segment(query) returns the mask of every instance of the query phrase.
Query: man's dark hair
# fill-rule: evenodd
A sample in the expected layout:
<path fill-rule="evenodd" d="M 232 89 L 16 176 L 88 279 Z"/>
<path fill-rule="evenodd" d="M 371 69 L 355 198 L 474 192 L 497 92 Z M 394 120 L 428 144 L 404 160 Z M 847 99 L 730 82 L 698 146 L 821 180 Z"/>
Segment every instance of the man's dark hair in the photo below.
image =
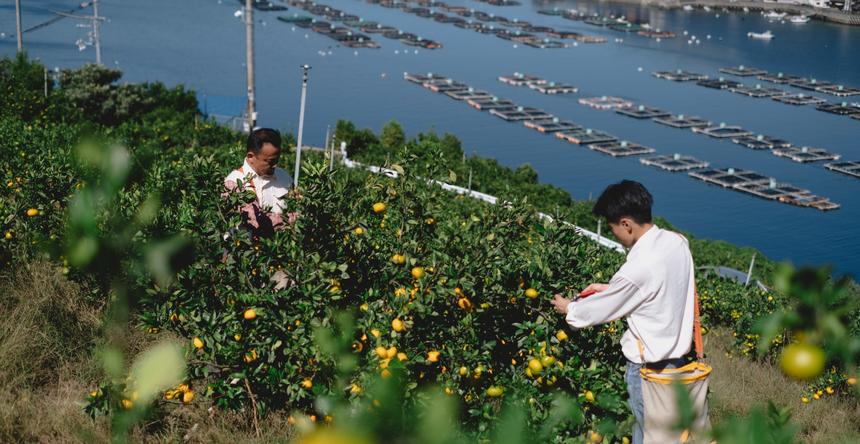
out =
<path fill-rule="evenodd" d="M 246 145 L 247 151 L 255 154 L 259 153 L 265 143 L 270 143 L 275 147 L 281 149 L 281 136 L 278 131 L 270 128 L 259 128 L 254 130 L 249 134 Z"/>
<path fill-rule="evenodd" d="M 629 180 L 625 180 L 608 186 L 599 197 L 593 208 L 593 215 L 604 217 L 611 223 L 618 223 L 622 217 L 628 217 L 640 224 L 649 223 L 653 220 L 651 211 L 653 202 L 652 196 L 641 183 Z"/>

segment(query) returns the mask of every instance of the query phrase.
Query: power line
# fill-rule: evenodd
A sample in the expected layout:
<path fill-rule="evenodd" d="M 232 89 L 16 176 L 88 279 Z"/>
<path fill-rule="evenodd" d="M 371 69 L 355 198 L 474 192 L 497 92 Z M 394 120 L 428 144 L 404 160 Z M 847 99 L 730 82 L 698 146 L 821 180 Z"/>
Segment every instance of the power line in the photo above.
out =
<path fill-rule="evenodd" d="M 33 31 L 49 26 L 69 16 L 55 11 L 51 11 L 58 15 L 57 16 L 47 21 L 33 26 L 24 30 L 23 33 L 27 33 Z M 69 10 L 64 12 L 64 14 L 72 14 L 78 11 L 89 7 L 92 3 L 92 1 L 87 1 L 80 4 L 77 8 Z"/>

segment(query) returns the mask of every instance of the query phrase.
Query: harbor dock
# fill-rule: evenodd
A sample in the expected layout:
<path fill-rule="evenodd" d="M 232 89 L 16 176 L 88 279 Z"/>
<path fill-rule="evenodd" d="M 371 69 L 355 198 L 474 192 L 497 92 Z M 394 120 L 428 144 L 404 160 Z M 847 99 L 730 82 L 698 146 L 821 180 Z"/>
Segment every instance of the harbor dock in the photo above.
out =
<path fill-rule="evenodd" d="M 707 127 L 711 125 L 710 121 L 694 116 L 686 116 L 682 114 L 675 116 L 670 116 L 662 118 L 653 118 L 654 122 L 680 129 L 689 129 L 694 128 Z"/>
<path fill-rule="evenodd" d="M 586 145 L 594 143 L 613 142 L 617 140 L 617 138 L 607 133 L 598 130 L 586 129 L 579 129 L 581 130 L 567 131 L 560 131 L 555 133 L 556 137 L 573 144 L 582 145 Z"/>
<path fill-rule="evenodd" d="M 768 71 L 760 69 L 751 67 L 747 67 L 743 65 L 740 65 L 736 67 L 727 67 L 718 69 L 720 72 L 736 76 L 742 77 L 753 76 L 766 75 Z"/>
<path fill-rule="evenodd" d="M 489 113 L 507 121 L 539 120 L 548 120 L 553 118 L 554 116 L 539 109 L 531 107 L 522 107 L 520 106 L 513 109 L 490 109 Z"/>
<path fill-rule="evenodd" d="M 656 30 L 644 29 L 637 32 L 638 35 L 658 40 L 662 39 L 666 39 L 675 38 L 676 34 L 670 31 L 662 31 L 658 29 Z"/>
<path fill-rule="evenodd" d="M 748 194 L 768 200 L 804 207 L 814 208 L 823 211 L 839 209 L 840 205 L 830 201 L 825 197 L 814 195 L 810 191 L 784 183 L 780 183 L 774 179 L 766 177 L 753 171 L 730 168 L 724 169 L 713 169 L 701 171 L 695 171 L 687 173 L 692 177 L 705 182 Z"/>
<path fill-rule="evenodd" d="M 708 127 L 693 127 L 692 131 L 710 136 L 710 137 L 723 139 L 726 138 L 737 138 L 752 135 L 752 133 L 739 126 L 733 126 L 722 124 L 721 125 Z"/>
<path fill-rule="evenodd" d="M 656 167 L 671 172 L 678 172 L 706 168 L 710 165 L 708 162 L 697 159 L 691 156 L 685 156 L 677 153 L 673 155 L 663 155 L 639 159 L 641 164 Z"/>
<path fill-rule="evenodd" d="M 528 86 L 532 84 L 536 84 L 547 83 L 547 81 L 537 76 L 529 75 L 521 73 L 514 73 L 513 75 L 507 76 L 499 76 L 498 79 L 501 82 L 513 86 Z"/>
<path fill-rule="evenodd" d="M 687 71 L 679 69 L 674 71 L 661 71 L 653 72 L 652 76 L 663 79 L 680 82 L 699 81 L 708 79 L 707 75 Z"/>
<path fill-rule="evenodd" d="M 776 156 L 785 157 L 799 163 L 804 163 L 830 160 L 828 161 L 838 160 L 842 157 L 838 154 L 832 153 L 823 148 L 801 147 L 788 147 L 775 149 L 771 152 Z"/>
<path fill-rule="evenodd" d="M 716 79 L 711 79 L 703 80 L 696 82 L 697 85 L 709 88 L 716 89 L 721 89 L 738 88 L 744 86 L 739 82 L 727 79 L 720 77 Z"/>
<path fill-rule="evenodd" d="M 370 37 L 362 33 L 383 35 L 384 37 L 397 40 L 406 45 L 428 49 L 437 49 L 442 47 L 441 43 L 432 40 L 419 37 L 413 34 L 371 21 L 367 21 L 358 16 L 327 5 L 307 0 L 291 0 L 289 4 L 313 15 L 325 18 L 325 20 L 313 20 L 299 19 L 297 15 L 280 17 L 279 20 L 302 27 L 310 27 L 313 31 L 329 37 L 337 41 L 341 45 L 352 48 L 380 48 L 379 44 Z M 344 26 L 335 26 L 329 22 L 338 22 Z"/>
<path fill-rule="evenodd" d="M 820 87 L 816 88 L 816 92 L 817 91 L 833 95 L 839 97 L 844 97 L 860 95 L 860 88 L 847 87 L 843 85 L 828 85 Z"/>
<path fill-rule="evenodd" d="M 757 84 L 753 86 L 740 85 L 739 87 L 729 88 L 729 91 L 735 93 L 749 96 L 755 98 L 769 98 L 787 95 L 789 92 L 776 88 L 763 87 L 761 84 Z"/>
<path fill-rule="evenodd" d="M 608 96 L 600 96 L 602 97 L 582 98 L 578 100 L 579 103 L 600 110 L 608 110 L 616 108 L 625 108 L 633 106 L 633 102 L 621 98 Z"/>
<path fill-rule="evenodd" d="M 578 88 L 571 85 L 549 81 L 537 76 L 520 73 L 514 73 L 513 75 L 507 76 L 499 76 L 498 80 L 503 83 L 513 86 L 524 86 L 544 94 L 561 94 L 574 93 L 578 92 Z"/>
<path fill-rule="evenodd" d="M 524 122 L 524 126 L 542 133 L 549 133 L 561 131 L 574 131 L 582 129 L 583 127 L 573 122 L 565 120 L 561 120 L 557 118 L 545 120 L 528 120 Z"/>
<path fill-rule="evenodd" d="M 457 90 L 466 90 L 469 88 L 468 85 L 446 78 L 441 80 L 433 80 L 423 83 L 422 86 L 434 92 L 445 92 Z"/>
<path fill-rule="evenodd" d="M 655 149 L 641 145 L 624 141 L 614 141 L 610 142 L 604 142 L 592 143 L 587 145 L 589 149 L 609 155 L 613 157 L 625 157 L 639 155 L 651 154 L 655 152 Z"/>
<path fill-rule="evenodd" d="M 780 139 L 764 135 L 759 135 L 755 136 L 745 136 L 734 138 L 732 138 L 732 142 L 745 147 L 755 150 L 768 150 L 776 148 L 786 148 L 791 146 L 790 142 Z"/>
<path fill-rule="evenodd" d="M 567 47 L 566 43 L 550 38 L 563 38 L 574 39 L 578 42 L 589 43 L 601 43 L 606 41 L 604 37 L 591 36 L 558 30 L 552 27 L 490 13 L 459 5 L 450 5 L 442 1 L 422 0 L 415 2 L 384 0 L 370 0 L 370 3 L 388 8 L 397 9 L 409 14 L 466 29 L 490 36 L 519 43 L 530 47 L 542 49 L 554 49 Z M 488 0 L 484 3 L 496 5 L 514 0 Z M 405 44 L 414 44 L 415 42 L 407 40 Z"/>
<path fill-rule="evenodd" d="M 652 108 L 644 105 L 638 105 L 638 106 L 623 108 L 619 108 L 615 110 L 617 113 L 638 119 L 651 119 L 671 116 L 671 113 L 656 108 Z"/>
<path fill-rule="evenodd" d="M 781 84 L 787 84 L 790 82 L 803 78 L 799 76 L 787 75 L 780 72 L 776 74 L 763 74 L 756 77 L 760 80 L 767 81 L 772 83 Z"/>
<path fill-rule="evenodd" d="M 841 173 L 850 176 L 857 178 L 860 178 L 860 161 L 843 161 L 839 162 L 833 162 L 825 164 L 824 167 L 827 169 Z"/>
<path fill-rule="evenodd" d="M 472 107 L 479 110 L 485 111 L 493 109 L 515 109 L 517 105 L 513 101 L 506 99 L 502 99 L 495 97 L 490 98 L 472 99 L 467 99 L 467 104 Z"/>
<path fill-rule="evenodd" d="M 419 84 L 423 84 L 427 82 L 443 80 L 447 80 L 447 77 L 432 73 L 423 74 L 411 73 L 404 73 L 404 79 L 411 82 Z"/>
<path fill-rule="evenodd" d="M 492 96 L 485 91 L 480 91 L 470 88 L 466 90 L 457 90 L 445 92 L 444 94 L 453 99 L 462 101 L 471 100 L 490 99 Z"/>
<path fill-rule="evenodd" d="M 821 104 L 826 103 L 826 100 L 818 97 L 807 95 L 803 93 L 793 94 L 773 97 L 773 100 L 792 105 L 800 106 L 809 105 L 817 105 Z"/>
<path fill-rule="evenodd" d="M 842 102 L 840 103 L 828 103 L 822 104 L 817 106 L 816 109 L 826 112 L 839 115 L 851 115 L 860 114 L 860 103 L 854 103 Z"/>
<path fill-rule="evenodd" d="M 578 92 L 578 88 L 571 85 L 561 83 L 551 82 L 544 83 L 540 83 L 532 84 L 528 85 L 529 88 L 534 90 L 543 94 L 565 94 L 574 93 Z"/>

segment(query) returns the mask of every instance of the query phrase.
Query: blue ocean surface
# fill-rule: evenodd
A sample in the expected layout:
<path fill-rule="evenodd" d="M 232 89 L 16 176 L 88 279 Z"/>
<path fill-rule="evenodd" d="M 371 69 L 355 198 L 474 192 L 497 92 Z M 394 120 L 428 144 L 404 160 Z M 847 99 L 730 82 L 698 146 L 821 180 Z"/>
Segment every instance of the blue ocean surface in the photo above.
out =
<path fill-rule="evenodd" d="M 342 48 L 329 38 L 276 20 L 278 14 L 306 13 L 293 7 L 288 12 L 255 12 L 258 124 L 297 131 L 302 63 L 312 65 L 304 130 L 306 144 L 322 145 L 327 128 L 342 118 L 376 130 L 394 118 L 411 134 L 432 130 L 459 136 L 467 153 L 496 158 L 505 165 L 532 164 L 544 181 L 566 189 L 578 200 L 596 196 L 609 184 L 625 178 L 643 182 L 655 196 L 655 213 L 700 237 L 724 240 L 761 249 L 769 258 L 801 264 L 832 264 L 835 272 L 860 276 L 860 242 L 853 232 L 860 218 L 860 180 L 823 169 L 822 163 L 804 164 L 693 133 L 586 107 L 576 102 L 581 97 L 614 95 L 677 113 L 697 116 L 785 139 L 799 146 L 822 147 L 842 155 L 843 160 L 860 160 L 860 120 L 762 99 L 653 78 L 652 71 L 684 69 L 718 77 L 720 67 L 744 65 L 860 87 L 860 28 L 813 21 L 802 25 L 767 21 L 760 13 L 668 10 L 602 2 L 524 2 L 520 6 L 496 7 L 474 1 L 452 0 L 448 2 L 541 25 L 605 37 L 608 43 L 541 50 L 361 1 L 332 0 L 326 4 L 443 43 L 442 50 L 417 49 L 379 36 L 380 50 Z M 183 84 L 198 91 L 204 106 L 215 114 L 240 113 L 245 92 L 245 24 L 234 15 L 240 3 L 226 0 L 102 0 L 99 13 L 108 18 L 102 27 L 103 64 L 124 70 L 124 81 L 161 81 L 170 85 Z M 655 149 L 661 154 L 681 153 L 711 162 L 712 166 L 750 169 L 826 196 L 843 207 L 827 213 L 773 202 L 699 182 L 682 173 L 670 173 L 641 165 L 637 158 L 616 159 L 507 122 L 404 80 L 403 72 L 432 72 L 447 75 L 477 88 Z M 77 67 L 95 60 L 93 47 L 79 51 L 75 41 L 87 39 L 86 22 L 68 18 L 24 35 L 27 52 L 53 68 Z M 678 34 L 678 38 L 660 41 L 536 13 L 546 7 L 573 8 L 590 13 L 622 15 Z M 500 83 L 496 77 L 519 71 L 578 86 L 578 94 L 550 96 Z M 56 11 L 74 10 L 79 2 L 64 0 L 24 1 L 23 19 L 25 28 L 50 20 Z M 13 56 L 16 48 L 14 2 L 0 4 L 0 55 Z M 770 30 L 776 37 L 769 41 L 750 39 L 746 33 Z M 745 83 L 781 86 L 725 75 Z M 829 101 L 853 101 L 818 93 Z"/>

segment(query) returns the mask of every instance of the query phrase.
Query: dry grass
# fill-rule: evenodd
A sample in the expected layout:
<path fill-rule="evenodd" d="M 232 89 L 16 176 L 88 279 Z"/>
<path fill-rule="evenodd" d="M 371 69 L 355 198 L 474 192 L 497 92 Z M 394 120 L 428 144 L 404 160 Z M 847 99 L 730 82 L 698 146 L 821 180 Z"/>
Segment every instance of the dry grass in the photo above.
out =
<path fill-rule="evenodd" d="M 707 337 L 706 349 L 709 350 L 709 363 L 715 368 L 711 381 L 711 394 L 710 403 L 712 420 L 715 424 L 733 415 L 745 415 L 753 406 L 766 404 L 769 399 L 780 407 L 790 407 L 793 413 L 791 421 L 801 428 L 797 437 L 803 442 L 816 443 L 860 443 L 860 406 L 854 401 L 825 396 L 819 400 L 804 404 L 800 401 L 803 391 L 803 385 L 784 376 L 777 366 L 767 363 L 757 363 L 742 357 L 728 357 L 725 352 L 731 344 L 731 334 L 725 331 L 713 330 Z"/>
<path fill-rule="evenodd" d="M 89 299 L 85 289 L 67 280 L 52 267 L 45 264 L 34 264 L 21 268 L 10 278 L 0 280 L 0 416 L 0 442 L 75 443 L 110 442 L 110 426 L 104 418 L 93 421 L 83 412 L 83 400 L 102 378 L 101 367 L 92 354 L 100 339 L 103 308 Z M 223 412 L 201 402 L 193 405 L 174 408 L 154 421 L 144 424 L 132 431 L 131 440 L 135 442 L 250 443 L 273 443 L 288 442 L 292 436 L 291 428 L 282 414 L 271 414 L 261 422 L 261 435 L 257 438 L 249 413 Z M 132 329 L 128 340 L 129 354 L 133 355 L 158 338 Z"/>

